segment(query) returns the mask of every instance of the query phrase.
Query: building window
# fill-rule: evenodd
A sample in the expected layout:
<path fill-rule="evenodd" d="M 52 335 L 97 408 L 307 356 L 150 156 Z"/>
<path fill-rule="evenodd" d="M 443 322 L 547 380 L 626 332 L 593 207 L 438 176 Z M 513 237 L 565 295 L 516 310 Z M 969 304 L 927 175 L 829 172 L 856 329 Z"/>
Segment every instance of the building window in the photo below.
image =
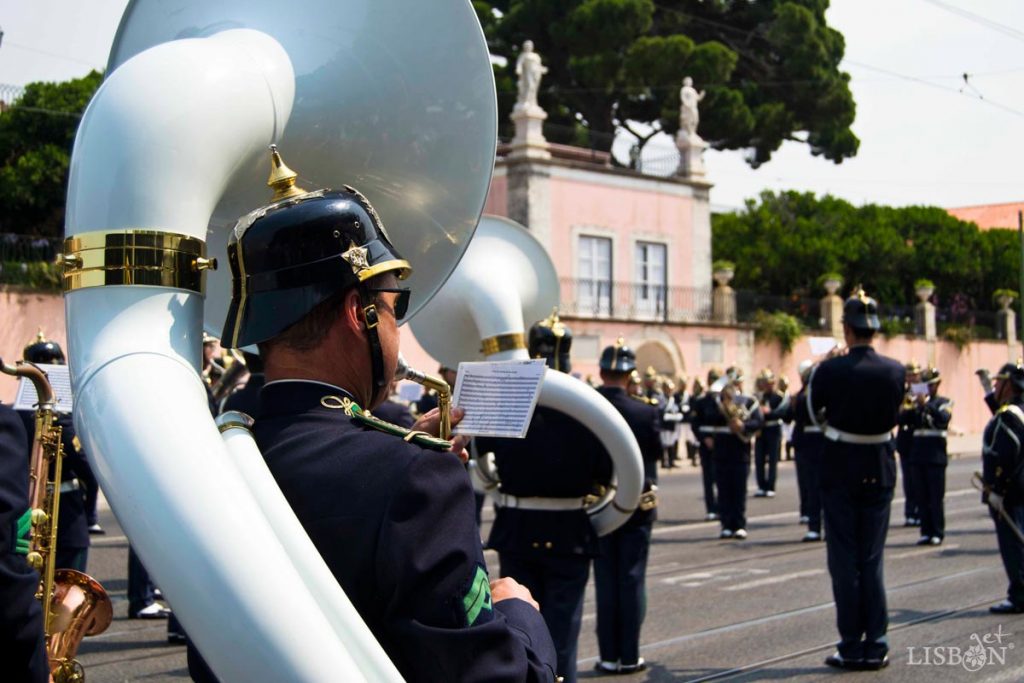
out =
<path fill-rule="evenodd" d="M 579 311 L 581 315 L 598 315 L 607 316 L 611 315 L 611 300 L 612 268 L 611 257 L 612 239 L 589 236 L 579 236 L 578 260 L 579 289 L 578 293 Z"/>
<path fill-rule="evenodd" d="M 702 365 L 713 364 L 722 364 L 724 356 L 724 345 L 723 340 L 711 338 L 700 338 L 700 361 Z"/>
<path fill-rule="evenodd" d="M 635 248 L 635 266 L 636 280 L 634 284 L 635 292 L 635 301 L 638 316 L 661 317 L 665 316 L 667 277 L 666 269 L 667 255 L 667 248 L 665 244 L 646 242 L 637 242 Z"/>

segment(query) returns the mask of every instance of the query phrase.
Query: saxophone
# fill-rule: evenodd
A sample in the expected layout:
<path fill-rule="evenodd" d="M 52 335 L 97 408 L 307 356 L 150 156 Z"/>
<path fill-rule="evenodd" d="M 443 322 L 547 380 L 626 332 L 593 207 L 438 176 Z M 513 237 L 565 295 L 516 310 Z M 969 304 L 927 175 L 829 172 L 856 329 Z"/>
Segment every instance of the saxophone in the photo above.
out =
<path fill-rule="evenodd" d="M 85 679 L 83 667 L 74 657 L 83 636 L 102 633 L 112 621 L 112 603 L 102 586 L 86 574 L 70 569 L 55 569 L 55 558 L 63 452 L 62 428 L 56 424 L 55 396 L 44 372 L 32 363 L 19 361 L 16 366 L 5 365 L 0 359 L 0 369 L 3 373 L 31 381 L 36 389 L 38 400 L 35 416 L 35 434 L 30 457 L 30 499 L 31 539 L 26 561 L 40 573 L 40 582 L 36 594 L 42 605 L 47 654 L 54 683 L 82 683 Z"/>

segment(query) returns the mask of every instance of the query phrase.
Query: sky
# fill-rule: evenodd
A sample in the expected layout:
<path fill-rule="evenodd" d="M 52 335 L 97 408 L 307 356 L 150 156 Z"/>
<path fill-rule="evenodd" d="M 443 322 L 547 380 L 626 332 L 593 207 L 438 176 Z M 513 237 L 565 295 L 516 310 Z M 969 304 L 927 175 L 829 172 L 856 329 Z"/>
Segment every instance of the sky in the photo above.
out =
<path fill-rule="evenodd" d="M 791 189 L 840 196 L 856 204 L 963 206 L 1024 200 L 1024 18 L 1024 3 L 1019 0 L 833 0 L 827 15 L 829 25 L 844 34 L 847 52 L 841 68 L 849 73 L 858 114 L 852 128 L 862 142 L 857 156 L 838 165 L 811 154 L 805 144 L 787 143 L 757 171 L 745 164 L 743 151 L 708 151 L 705 158 L 713 205 L 720 209 L 742 206 L 744 199 L 756 197 L 763 189 Z M 0 89 L 39 80 L 59 81 L 84 75 L 91 68 L 103 69 L 125 0 L 0 0 Z M 654 141 L 648 153 L 661 156 L 672 151 L 670 140 Z"/>

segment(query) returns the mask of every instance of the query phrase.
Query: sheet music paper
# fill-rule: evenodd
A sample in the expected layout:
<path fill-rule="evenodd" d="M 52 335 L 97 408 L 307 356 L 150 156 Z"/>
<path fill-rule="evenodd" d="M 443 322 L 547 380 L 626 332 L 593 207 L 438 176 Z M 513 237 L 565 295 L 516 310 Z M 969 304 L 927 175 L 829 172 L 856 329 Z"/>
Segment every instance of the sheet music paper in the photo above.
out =
<path fill-rule="evenodd" d="M 72 412 L 73 404 L 69 369 L 69 365 L 36 364 L 46 374 L 47 378 L 53 389 L 56 399 L 55 411 L 59 412 L 68 413 Z M 13 408 L 17 410 L 24 410 L 35 411 L 38 400 L 38 396 L 34 385 L 28 378 L 21 378 Z"/>
<path fill-rule="evenodd" d="M 827 353 L 837 346 L 837 341 L 832 337 L 809 337 L 808 339 L 812 356 L 822 355 Z"/>
<path fill-rule="evenodd" d="M 457 434 L 520 438 L 524 438 L 533 414 L 546 368 L 544 360 L 515 360 L 496 362 L 466 362 L 460 363 L 453 395 L 453 406 L 465 409 L 465 416 L 453 432 Z"/>

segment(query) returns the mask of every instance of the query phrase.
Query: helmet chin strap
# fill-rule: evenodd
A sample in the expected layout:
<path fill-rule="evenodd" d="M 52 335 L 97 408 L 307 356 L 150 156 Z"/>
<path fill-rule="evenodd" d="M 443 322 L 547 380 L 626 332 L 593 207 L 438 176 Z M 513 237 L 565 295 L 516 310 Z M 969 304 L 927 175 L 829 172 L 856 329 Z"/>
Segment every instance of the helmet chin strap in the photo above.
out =
<path fill-rule="evenodd" d="M 358 287 L 364 317 L 371 359 L 372 383 L 370 398 L 371 403 L 378 393 L 389 384 L 391 378 L 385 377 L 383 353 L 377 329 L 379 322 L 379 315 L 374 301 L 364 287 Z"/>

